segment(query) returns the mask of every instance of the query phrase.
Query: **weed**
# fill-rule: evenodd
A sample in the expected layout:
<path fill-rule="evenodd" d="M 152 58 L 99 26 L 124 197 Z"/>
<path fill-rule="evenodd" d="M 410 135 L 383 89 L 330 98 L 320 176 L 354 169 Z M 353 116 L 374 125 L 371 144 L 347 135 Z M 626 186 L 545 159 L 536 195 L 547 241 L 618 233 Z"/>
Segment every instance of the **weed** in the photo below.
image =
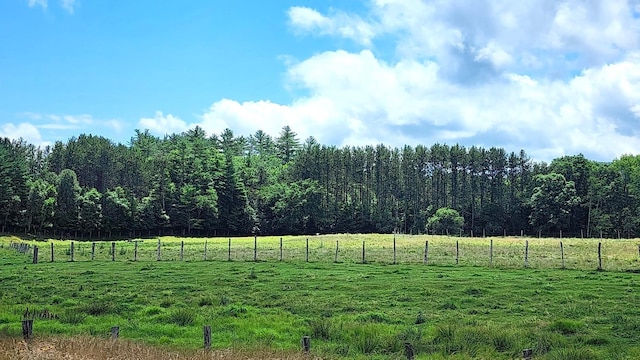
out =
<path fill-rule="evenodd" d="M 94 316 L 99 316 L 111 313 L 114 311 L 114 307 L 110 303 L 101 301 L 99 302 L 92 302 L 85 305 L 81 310 L 87 314 Z"/>
<path fill-rule="evenodd" d="M 173 298 L 166 297 L 168 298 L 164 298 L 160 301 L 159 306 L 163 308 L 167 308 L 171 307 L 174 303 L 175 302 Z"/>
<path fill-rule="evenodd" d="M 552 360 L 593 360 L 597 359 L 597 358 L 590 349 L 582 348 L 568 347 L 570 348 L 563 348 L 552 351 L 547 355 L 547 359 Z"/>
<path fill-rule="evenodd" d="M 205 306 L 209 306 L 213 305 L 214 301 L 213 300 L 210 296 L 202 296 L 198 301 L 198 306 L 202 307 Z"/>
<path fill-rule="evenodd" d="M 232 302 L 231 298 L 224 294 L 223 293 L 220 297 L 220 305 L 225 306 L 231 303 Z"/>
<path fill-rule="evenodd" d="M 249 279 L 254 280 L 258 278 L 254 268 L 252 268 L 248 277 Z"/>
<path fill-rule="evenodd" d="M 171 323 L 175 324 L 179 326 L 188 326 L 194 323 L 195 319 L 195 313 L 190 310 L 181 308 L 173 311 L 168 315 L 167 320 L 170 324 Z"/>
<path fill-rule="evenodd" d="M 320 319 L 309 320 L 308 322 L 310 329 L 310 331 L 312 338 L 324 339 L 326 340 L 330 339 L 332 332 L 332 324 L 330 319 L 326 318 L 318 318 Z"/>
<path fill-rule="evenodd" d="M 60 322 L 65 324 L 76 325 L 83 323 L 86 317 L 87 316 L 83 313 L 74 311 L 70 311 L 63 313 L 59 318 Z"/>
<path fill-rule="evenodd" d="M 584 325 L 580 322 L 568 319 L 559 319 L 551 323 L 549 327 L 550 330 L 560 332 L 561 334 L 568 335 L 577 333 Z"/>

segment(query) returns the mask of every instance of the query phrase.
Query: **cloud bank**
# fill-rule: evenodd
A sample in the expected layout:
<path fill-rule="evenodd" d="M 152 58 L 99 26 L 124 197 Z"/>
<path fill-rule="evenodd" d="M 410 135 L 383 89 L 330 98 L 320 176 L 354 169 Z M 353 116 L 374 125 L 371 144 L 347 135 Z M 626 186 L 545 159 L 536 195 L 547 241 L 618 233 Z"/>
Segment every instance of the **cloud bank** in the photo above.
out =
<path fill-rule="evenodd" d="M 279 104 L 266 100 L 243 102 L 225 99 L 214 102 L 197 122 L 189 124 L 171 115 L 140 120 L 140 125 L 158 133 L 198 125 L 211 133 L 218 133 L 227 127 L 244 136 L 261 129 L 275 136 L 283 125 L 289 125 L 303 138 L 312 135 L 322 142 L 340 145 L 358 145 L 382 143 L 394 146 L 441 143 L 503 147 L 510 151 L 524 149 L 535 159 L 546 160 L 567 154 L 583 153 L 592 159 L 609 160 L 626 153 L 640 153 L 640 0 L 591 1 L 511 0 L 479 1 L 370 0 L 365 13 L 352 13 L 333 8 L 326 14 L 308 7 L 288 8 L 288 25 L 296 36 L 327 37 L 351 41 L 358 50 L 335 49 L 291 62 L 286 73 L 286 85 L 307 95 L 287 104 Z"/>

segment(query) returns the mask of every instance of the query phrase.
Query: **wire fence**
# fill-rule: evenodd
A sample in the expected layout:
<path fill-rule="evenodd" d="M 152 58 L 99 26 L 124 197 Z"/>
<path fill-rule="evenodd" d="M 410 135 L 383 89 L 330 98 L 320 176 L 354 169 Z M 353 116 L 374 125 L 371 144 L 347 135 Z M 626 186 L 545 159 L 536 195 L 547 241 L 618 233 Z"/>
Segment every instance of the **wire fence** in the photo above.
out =
<path fill-rule="evenodd" d="M 386 264 L 407 264 L 477 266 L 490 266 L 502 268 L 555 268 L 621 271 L 640 271 L 640 239 L 620 240 L 509 238 L 460 238 L 441 236 L 408 236 L 329 235 L 325 236 L 300 237 L 198 238 L 177 239 L 173 238 L 143 239 L 124 241 L 83 242 L 79 241 L 24 241 L 0 242 L 0 246 L 8 246 L 25 255 L 25 260 L 34 263 L 50 262 L 119 261 L 181 261 L 186 262 L 203 261 L 320 262 Z"/>

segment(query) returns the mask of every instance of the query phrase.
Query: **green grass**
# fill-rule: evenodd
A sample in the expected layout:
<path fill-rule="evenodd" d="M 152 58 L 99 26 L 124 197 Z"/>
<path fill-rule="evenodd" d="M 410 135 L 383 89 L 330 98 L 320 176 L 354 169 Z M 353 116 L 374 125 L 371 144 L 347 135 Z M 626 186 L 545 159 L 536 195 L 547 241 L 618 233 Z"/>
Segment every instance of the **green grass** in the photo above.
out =
<path fill-rule="evenodd" d="M 0 250 L 0 336 L 20 336 L 23 311 L 50 311 L 56 318 L 34 320 L 34 334 L 72 334 L 108 337 L 110 326 L 120 326 L 120 337 L 193 350 L 202 346 L 202 326 L 211 324 L 213 348 L 299 350 L 301 336 L 311 335 L 313 354 L 331 358 L 403 358 L 404 342 L 410 342 L 420 358 L 480 358 L 503 359 L 517 358 L 525 348 L 532 348 L 536 359 L 640 359 L 640 307 L 639 275 L 634 272 L 638 248 L 632 241 L 603 244 L 610 266 L 596 272 L 590 259 L 594 242 L 565 239 L 565 256 L 575 258 L 573 270 L 560 270 L 555 257 L 535 261 L 531 254 L 550 254 L 558 240 L 530 240 L 530 268 L 524 270 L 522 259 L 496 256 L 523 243 L 520 239 L 494 239 L 494 267 L 488 267 L 487 239 L 461 239 L 461 262 L 455 266 L 455 238 L 426 237 L 405 237 L 397 240 L 399 265 L 391 264 L 389 236 L 346 236 L 322 237 L 322 245 L 310 239 L 310 263 L 305 262 L 305 239 L 287 238 L 287 258 L 279 263 L 279 238 L 258 239 L 264 259 L 256 263 L 246 261 L 253 259 L 253 239 L 231 239 L 237 246 L 233 262 L 226 261 L 226 239 L 208 239 L 209 261 L 203 261 L 199 253 L 203 240 L 186 240 L 189 257 L 184 261 L 155 261 L 155 242 L 145 240 L 138 249 L 152 253 L 138 262 L 122 259 L 110 262 L 108 243 L 103 246 L 104 253 L 93 262 L 86 258 L 33 265 L 29 254 L 20 254 L 7 248 L 8 238 Z M 181 239 L 163 239 L 163 255 L 178 260 Z M 427 238 L 434 261 L 425 267 L 420 250 Z M 367 253 L 368 264 L 358 264 L 363 238 L 372 248 Z M 336 238 L 340 241 L 343 258 L 333 264 Z M 61 254 L 69 243 L 54 242 Z M 133 247 L 133 243 L 118 243 L 118 247 Z M 90 257 L 90 242 L 78 245 L 87 248 Z M 625 255 L 628 249 L 635 250 L 634 255 Z"/>

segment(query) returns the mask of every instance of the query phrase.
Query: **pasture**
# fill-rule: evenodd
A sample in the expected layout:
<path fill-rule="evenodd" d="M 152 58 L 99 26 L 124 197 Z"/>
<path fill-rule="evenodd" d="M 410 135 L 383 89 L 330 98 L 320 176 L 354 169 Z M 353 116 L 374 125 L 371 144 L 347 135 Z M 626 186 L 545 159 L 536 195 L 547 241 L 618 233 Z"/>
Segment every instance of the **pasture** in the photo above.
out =
<path fill-rule="evenodd" d="M 280 262 L 280 238 L 231 238 L 231 261 L 229 261 L 229 239 L 205 239 L 197 239 L 161 238 L 161 261 L 157 261 L 157 239 L 145 239 L 141 242 L 115 242 L 113 254 L 111 242 L 96 243 L 91 261 L 91 243 L 74 243 L 74 262 L 70 262 L 70 241 L 29 242 L 39 247 L 39 264 L 32 264 L 32 254 L 22 254 L 8 247 L 17 238 L 0 238 L 0 337 L 11 338 L 21 336 L 21 322 L 27 307 L 34 318 L 34 336 L 90 336 L 107 339 L 111 326 L 119 326 L 121 338 L 174 351 L 192 351 L 202 347 L 202 327 L 212 325 L 212 349 L 298 353 L 302 336 L 312 336 L 311 355 L 326 358 L 404 358 L 404 343 L 411 343 L 418 358 L 518 358 L 526 347 L 533 350 L 535 359 L 640 359 L 640 313 L 638 241 L 631 240 L 602 240 L 602 271 L 598 271 L 598 240 L 562 239 L 566 270 L 561 269 L 560 239 L 505 238 L 477 239 L 424 236 L 396 236 L 396 264 L 393 264 L 393 235 L 336 235 L 310 237 L 307 256 L 307 237 L 282 237 L 282 258 Z M 525 241 L 529 240 L 527 268 L 525 268 Z M 425 241 L 429 241 L 427 264 L 424 260 Z M 50 262 L 50 244 L 54 243 L 54 262 Z M 365 264 L 361 263 L 363 242 L 365 246 Z"/>

